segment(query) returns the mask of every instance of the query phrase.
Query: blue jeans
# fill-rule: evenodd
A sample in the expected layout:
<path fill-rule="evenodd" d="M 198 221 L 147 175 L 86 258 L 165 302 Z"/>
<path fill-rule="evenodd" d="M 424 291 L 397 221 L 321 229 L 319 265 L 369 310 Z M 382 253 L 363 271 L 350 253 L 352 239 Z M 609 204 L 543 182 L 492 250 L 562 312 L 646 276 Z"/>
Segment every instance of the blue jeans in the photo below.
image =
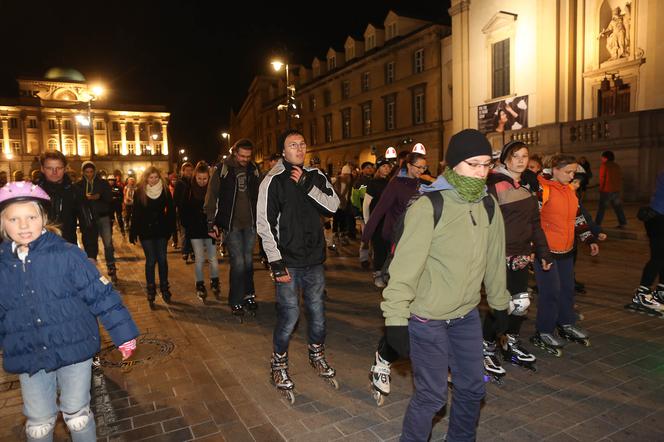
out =
<path fill-rule="evenodd" d="M 406 442 L 423 442 L 428 440 L 431 432 L 433 417 L 447 404 L 447 382 L 448 366 L 451 371 L 454 388 L 453 400 L 450 413 L 447 441 L 451 442 L 475 440 L 481 401 L 485 395 L 485 391 L 481 325 L 478 310 L 474 309 L 463 317 L 451 320 L 421 320 L 412 316 L 408 326 L 410 337 L 410 353 L 415 389 L 404 418 L 401 441 Z"/>
<path fill-rule="evenodd" d="M 287 283 L 276 283 L 276 299 L 277 321 L 273 335 L 274 352 L 282 354 L 288 350 L 289 340 L 299 318 L 299 294 L 302 293 L 308 318 L 308 344 L 323 344 L 325 340 L 326 329 L 325 318 L 324 293 L 325 284 L 324 269 L 323 264 L 300 268 L 287 268 L 292 280 Z"/>
<path fill-rule="evenodd" d="M 619 193 L 617 192 L 600 192 L 600 194 L 598 210 L 595 222 L 597 225 L 601 225 L 604 215 L 606 207 L 610 203 L 615 212 L 618 219 L 619 225 L 626 225 L 627 223 Z"/>
<path fill-rule="evenodd" d="M 160 287 L 163 289 L 168 287 L 168 275 L 167 252 L 167 238 L 153 238 L 149 239 L 140 239 L 146 259 L 145 268 L 146 284 L 155 286 L 155 267 L 158 263 Z"/>
<path fill-rule="evenodd" d="M 534 263 L 536 280 L 539 294 L 538 298 L 536 326 L 537 331 L 541 333 L 552 333 L 557 325 L 575 324 L 576 320 L 573 308 L 575 291 L 574 286 L 574 267 L 573 256 L 560 259 L 555 259 L 550 270 L 546 271 L 542 270 L 541 263 L 536 259 Z"/>
<path fill-rule="evenodd" d="M 224 232 L 225 242 L 230 258 L 229 287 L 229 306 L 240 305 L 246 297 L 253 296 L 255 292 L 253 278 L 253 253 L 256 237 L 256 232 L 253 227 L 244 229 Z"/>
<path fill-rule="evenodd" d="M 105 216 L 97 219 L 95 225 L 85 229 L 82 229 L 82 239 L 85 251 L 88 257 L 96 260 L 99 251 L 98 238 L 101 236 L 104 249 L 104 253 L 107 266 L 109 266 L 115 263 L 113 242 L 112 241 L 112 231 L 111 220 L 109 216 Z"/>
<path fill-rule="evenodd" d="M 204 279 L 203 269 L 207 253 L 207 259 L 210 264 L 210 278 L 218 278 L 219 275 L 218 264 L 216 253 L 216 248 L 212 238 L 207 238 L 205 239 L 191 239 L 191 243 L 195 256 L 195 273 L 196 281 L 203 281 Z"/>
<path fill-rule="evenodd" d="M 82 362 L 62 367 L 54 371 L 46 373 L 43 369 L 31 376 L 25 373 L 19 376 L 23 401 L 23 412 L 27 419 L 26 426 L 27 441 L 52 441 L 54 428 L 58 412 L 62 411 L 65 422 L 69 427 L 73 419 L 84 416 L 88 417 L 87 424 L 81 429 L 77 431 L 70 427 L 72 442 L 81 442 L 96 441 L 96 428 L 93 414 L 89 407 L 90 401 L 91 375 L 92 369 L 91 364 L 92 358 Z M 30 437 L 30 429 L 42 425 L 50 425 L 50 431 L 46 436 L 38 439 Z M 59 406 L 57 400 L 57 389 L 60 389 Z"/>

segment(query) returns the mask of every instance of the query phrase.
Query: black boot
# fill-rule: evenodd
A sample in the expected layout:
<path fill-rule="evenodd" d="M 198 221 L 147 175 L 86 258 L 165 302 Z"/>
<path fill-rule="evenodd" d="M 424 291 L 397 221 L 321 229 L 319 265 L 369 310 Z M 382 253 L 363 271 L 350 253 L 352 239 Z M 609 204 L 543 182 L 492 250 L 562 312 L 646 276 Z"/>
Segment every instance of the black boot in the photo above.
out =
<path fill-rule="evenodd" d="M 160 285 L 160 289 L 162 298 L 166 304 L 170 304 L 172 295 L 169 289 L 169 286 L 167 282 L 166 284 Z"/>
<path fill-rule="evenodd" d="M 107 265 L 107 272 L 113 284 L 117 284 L 118 280 L 117 275 L 117 271 L 116 267 L 114 263 L 112 263 Z"/>
<path fill-rule="evenodd" d="M 210 286 L 212 291 L 214 295 L 217 300 L 220 300 L 220 283 L 219 278 L 211 278 L 210 282 Z"/>
<path fill-rule="evenodd" d="M 207 293 L 206 288 L 203 281 L 197 281 L 196 284 L 196 293 L 199 299 L 204 303 L 207 296 Z"/>
<path fill-rule="evenodd" d="M 156 296 L 156 285 L 154 284 L 148 284 L 146 288 L 147 295 L 147 299 L 149 303 L 151 309 L 154 309 L 154 305 Z"/>

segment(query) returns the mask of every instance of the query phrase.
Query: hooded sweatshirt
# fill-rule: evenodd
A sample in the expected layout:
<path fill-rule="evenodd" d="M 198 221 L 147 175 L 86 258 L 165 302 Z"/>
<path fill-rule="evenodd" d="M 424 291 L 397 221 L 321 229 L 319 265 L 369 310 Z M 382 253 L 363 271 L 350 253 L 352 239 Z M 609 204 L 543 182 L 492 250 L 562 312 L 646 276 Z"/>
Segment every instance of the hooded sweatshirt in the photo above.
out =
<path fill-rule="evenodd" d="M 481 299 L 481 288 L 484 283 L 490 308 L 504 311 L 509 305 L 510 295 L 506 288 L 505 256 L 505 236 L 503 218 L 500 211 L 496 211 L 491 223 L 481 198 L 473 202 L 464 201 L 444 177 L 440 176 L 433 184 L 421 187 L 423 192 L 441 191 L 445 202 L 441 218 L 434 229 L 432 204 L 428 198 L 420 198 L 409 207 L 406 213 L 403 233 L 396 247 L 395 254 L 389 269 L 391 277 L 388 285 L 383 292 L 384 300 L 381 304 L 386 326 L 406 325 L 412 314 L 424 319 L 445 320 L 462 317 L 477 307 Z"/>

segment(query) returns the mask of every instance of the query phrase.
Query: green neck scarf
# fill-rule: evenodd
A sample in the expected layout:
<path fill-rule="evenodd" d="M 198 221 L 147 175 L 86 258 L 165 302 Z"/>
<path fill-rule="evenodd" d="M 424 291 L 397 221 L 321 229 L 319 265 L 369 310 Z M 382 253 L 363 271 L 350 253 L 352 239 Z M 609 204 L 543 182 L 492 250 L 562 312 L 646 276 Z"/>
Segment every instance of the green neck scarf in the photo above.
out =
<path fill-rule="evenodd" d="M 449 168 L 442 174 L 448 182 L 454 187 L 463 200 L 470 202 L 478 201 L 484 195 L 486 184 L 484 179 L 464 176 L 457 174 L 453 169 Z"/>

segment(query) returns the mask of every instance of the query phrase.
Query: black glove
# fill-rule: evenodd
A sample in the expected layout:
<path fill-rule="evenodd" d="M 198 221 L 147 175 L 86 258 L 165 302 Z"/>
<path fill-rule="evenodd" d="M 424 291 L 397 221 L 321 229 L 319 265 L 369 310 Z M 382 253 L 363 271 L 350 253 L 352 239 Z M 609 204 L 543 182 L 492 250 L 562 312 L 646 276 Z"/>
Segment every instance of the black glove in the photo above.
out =
<path fill-rule="evenodd" d="M 499 336 L 503 335 L 507 332 L 509 324 L 509 317 L 507 309 L 503 310 L 493 310 L 493 314 L 495 321 L 495 327 L 496 335 Z"/>
<path fill-rule="evenodd" d="M 281 277 L 284 276 L 288 275 L 287 269 L 282 259 L 277 261 L 271 262 L 269 263 L 273 278 Z"/>
<path fill-rule="evenodd" d="M 296 184 L 306 193 L 310 193 L 309 192 L 314 186 L 315 181 L 315 177 L 317 173 L 316 171 L 308 171 L 303 169 L 300 178 Z"/>
<path fill-rule="evenodd" d="M 387 326 L 385 330 L 385 337 L 388 345 L 398 353 L 402 358 L 409 358 L 409 336 L 408 325 L 403 326 Z"/>

